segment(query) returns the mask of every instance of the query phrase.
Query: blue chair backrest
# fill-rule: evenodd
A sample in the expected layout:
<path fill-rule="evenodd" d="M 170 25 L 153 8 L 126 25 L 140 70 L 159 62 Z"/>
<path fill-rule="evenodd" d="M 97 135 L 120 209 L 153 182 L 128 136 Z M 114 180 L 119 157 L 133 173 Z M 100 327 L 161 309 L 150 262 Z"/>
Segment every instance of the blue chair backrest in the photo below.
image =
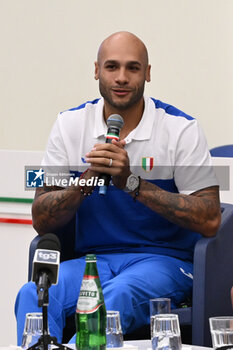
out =
<path fill-rule="evenodd" d="M 233 157 L 233 144 L 229 144 L 231 145 L 224 145 L 213 148 L 210 151 L 211 156 L 216 157 Z"/>

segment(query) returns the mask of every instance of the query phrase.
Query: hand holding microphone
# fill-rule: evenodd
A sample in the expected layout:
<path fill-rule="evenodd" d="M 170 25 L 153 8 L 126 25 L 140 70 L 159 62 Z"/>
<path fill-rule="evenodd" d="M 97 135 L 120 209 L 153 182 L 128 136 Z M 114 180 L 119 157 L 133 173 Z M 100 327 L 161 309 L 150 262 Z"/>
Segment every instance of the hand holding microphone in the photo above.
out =
<path fill-rule="evenodd" d="M 118 115 L 114 114 L 109 117 L 107 121 L 108 129 L 105 144 L 96 144 L 92 150 L 86 156 L 86 161 L 91 164 L 90 169 L 97 172 L 101 174 L 99 178 L 104 180 L 104 186 L 100 186 L 99 190 L 99 194 L 104 195 L 106 194 L 109 183 L 112 175 L 114 184 L 117 184 L 117 187 L 121 188 L 120 184 L 123 176 L 128 176 L 130 172 L 129 165 L 129 161 L 127 153 L 124 149 L 125 141 L 119 141 L 119 134 L 121 129 L 123 125 L 123 119 Z"/>
<path fill-rule="evenodd" d="M 124 124 L 123 118 L 120 115 L 116 114 L 112 114 L 107 120 L 107 124 L 108 128 L 106 138 L 106 143 L 112 143 L 113 139 L 117 141 L 119 141 L 119 135 L 120 131 Z M 101 174 L 99 178 L 104 180 L 104 185 L 99 187 L 99 194 L 104 195 L 106 194 L 109 184 L 111 177 L 110 175 L 104 173 L 102 174 Z M 112 165 L 113 160 L 114 159 L 110 158 L 109 165 L 110 168 Z"/>

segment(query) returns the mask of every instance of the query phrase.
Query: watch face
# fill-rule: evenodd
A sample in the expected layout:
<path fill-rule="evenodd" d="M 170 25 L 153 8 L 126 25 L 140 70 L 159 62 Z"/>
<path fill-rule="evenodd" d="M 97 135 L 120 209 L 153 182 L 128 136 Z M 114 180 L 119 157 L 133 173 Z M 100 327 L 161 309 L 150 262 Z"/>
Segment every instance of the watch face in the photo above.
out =
<path fill-rule="evenodd" d="M 132 174 L 128 177 L 127 182 L 127 187 L 129 191 L 134 191 L 138 186 L 139 185 L 139 181 L 138 177 Z"/>

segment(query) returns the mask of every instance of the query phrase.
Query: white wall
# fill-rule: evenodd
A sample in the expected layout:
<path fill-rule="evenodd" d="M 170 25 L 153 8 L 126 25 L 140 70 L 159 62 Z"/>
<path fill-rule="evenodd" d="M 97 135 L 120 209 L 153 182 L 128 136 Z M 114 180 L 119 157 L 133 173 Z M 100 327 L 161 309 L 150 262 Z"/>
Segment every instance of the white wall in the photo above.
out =
<path fill-rule="evenodd" d="M 31 225 L 0 223 L 0 244 L 1 248 L 0 261 L 1 290 L 0 295 L 0 346 L 6 346 L 12 344 L 16 344 L 16 323 L 14 313 L 14 305 L 17 294 L 21 286 L 27 282 L 28 274 L 28 255 L 29 245 L 32 240 L 37 234 Z M 40 165 L 42 157 L 42 152 L 18 151 L 8 151 L 0 150 L 1 177 L 0 186 L 0 197 L 21 198 L 34 198 L 34 191 L 25 191 L 25 174 L 24 169 L 25 165 Z M 31 203 L 26 203 L 4 202 L 0 200 L 0 218 L 31 219 Z"/>
<path fill-rule="evenodd" d="M 233 117 L 233 86 L 232 82 L 233 76 L 233 23 L 232 19 L 233 7 L 233 0 L 144 0 L 119 0 L 115 2 L 104 0 L 95 1 L 91 0 L 80 1 L 76 0 L 12 0 L 8 1 L 0 0 L 0 33 L 1 51 L 0 60 L 1 74 L 0 85 L 1 107 L 0 149 L 37 150 L 44 150 L 51 127 L 59 111 L 78 105 L 83 102 L 98 96 L 98 85 L 93 78 L 94 62 L 100 41 L 113 32 L 120 30 L 129 30 L 141 37 L 148 47 L 152 66 L 152 82 L 148 85 L 147 94 L 170 103 L 199 119 L 205 131 L 210 147 L 222 144 L 232 143 Z"/>
<path fill-rule="evenodd" d="M 17 344 L 16 329 L 16 322 L 14 312 L 14 305 L 17 294 L 19 290 L 27 281 L 28 275 L 28 258 L 29 244 L 36 235 L 36 233 L 31 226 L 27 225 L 4 224 L 0 222 L 0 231 L 1 251 L 0 260 L 1 282 L 0 305 L 0 330 L 1 328 L 0 346 L 15 345 Z"/>

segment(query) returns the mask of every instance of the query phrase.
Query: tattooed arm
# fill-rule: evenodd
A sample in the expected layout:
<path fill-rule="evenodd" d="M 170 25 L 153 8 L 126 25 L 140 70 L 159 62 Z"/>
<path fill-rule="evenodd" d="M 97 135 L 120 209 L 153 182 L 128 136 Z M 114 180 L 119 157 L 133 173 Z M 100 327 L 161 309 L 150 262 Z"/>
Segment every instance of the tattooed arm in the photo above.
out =
<path fill-rule="evenodd" d="M 144 180 L 141 180 L 140 191 L 137 199 L 142 203 L 168 220 L 178 225 L 200 233 L 204 236 L 209 237 L 214 236 L 216 233 L 221 221 L 221 216 L 219 198 L 219 191 L 218 186 L 214 186 L 203 189 L 189 195 L 168 192 L 160 188 L 159 187 Z"/>
<path fill-rule="evenodd" d="M 143 204 L 173 223 L 185 228 L 198 232 L 207 237 L 215 235 L 220 224 L 221 218 L 219 198 L 219 190 L 218 186 L 214 186 L 203 189 L 189 195 L 168 192 L 153 184 L 142 179 L 141 182 L 139 196 L 136 198 Z M 96 144 L 94 149 L 87 155 L 87 161 L 91 164 L 90 169 L 103 173 L 111 174 L 114 185 L 122 190 L 125 186 L 126 180 L 130 173 L 128 153 L 124 150 L 125 140 L 118 142 L 113 139 L 112 144 Z M 109 159 L 113 160 L 111 168 L 109 166 Z M 130 195 L 135 196 L 134 192 Z"/>
<path fill-rule="evenodd" d="M 85 197 L 80 191 L 80 186 L 71 186 L 67 188 L 63 188 L 55 186 L 44 186 L 43 188 L 37 189 L 32 207 L 32 212 L 33 226 L 36 231 L 41 235 L 45 234 L 65 225 L 72 219 L 75 214 L 81 203 Z M 86 180 L 97 174 L 89 170 L 82 178 Z M 88 192 L 93 189 L 89 186 L 86 192 Z"/>

